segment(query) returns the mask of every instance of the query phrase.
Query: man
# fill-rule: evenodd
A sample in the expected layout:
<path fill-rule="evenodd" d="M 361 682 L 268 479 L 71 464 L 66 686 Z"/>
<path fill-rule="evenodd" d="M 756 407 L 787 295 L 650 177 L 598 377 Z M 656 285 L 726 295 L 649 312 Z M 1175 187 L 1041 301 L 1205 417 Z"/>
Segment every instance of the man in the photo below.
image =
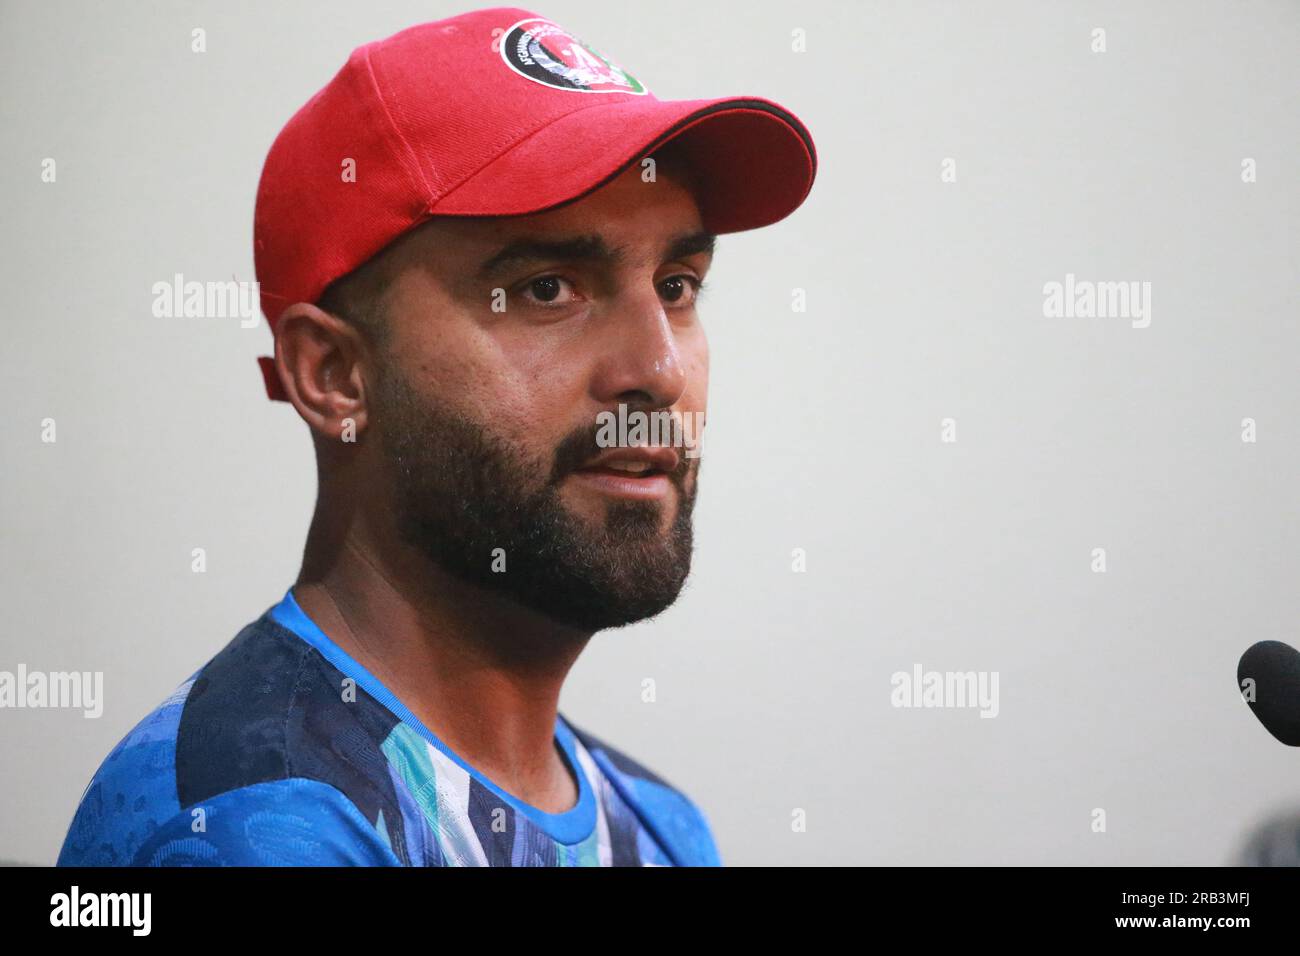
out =
<path fill-rule="evenodd" d="M 525 10 L 503 7 L 420 26 L 354 51 L 343 70 L 286 125 L 266 158 L 255 210 L 255 261 L 276 356 L 261 363 L 270 397 L 288 401 L 312 430 L 320 488 L 299 577 L 281 601 L 242 631 L 117 746 L 87 788 L 60 855 L 60 865 L 287 864 L 434 865 L 715 865 L 721 862 L 704 814 L 678 789 L 558 714 L 562 682 L 593 633 L 653 616 L 673 603 L 688 573 L 700 457 L 685 427 L 670 441 L 608 441 L 608 415 L 659 414 L 678 426 L 704 415 L 709 354 L 695 302 L 719 235 L 779 221 L 803 201 L 815 176 L 815 148 L 803 124 L 775 103 L 754 99 L 659 102 L 634 78 L 560 27 Z"/>

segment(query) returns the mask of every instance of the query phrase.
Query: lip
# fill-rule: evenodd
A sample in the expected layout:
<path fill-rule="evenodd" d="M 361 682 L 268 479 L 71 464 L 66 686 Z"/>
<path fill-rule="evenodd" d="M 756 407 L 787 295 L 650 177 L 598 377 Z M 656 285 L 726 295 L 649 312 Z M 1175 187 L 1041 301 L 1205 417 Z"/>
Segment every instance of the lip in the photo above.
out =
<path fill-rule="evenodd" d="M 661 500 L 666 498 L 672 490 L 672 484 L 667 474 L 660 471 L 641 476 L 604 470 L 583 469 L 571 472 L 570 477 L 586 487 L 609 496 L 635 500 Z"/>
<path fill-rule="evenodd" d="M 623 447 L 607 450 L 581 468 L 570 473 L 572 477 L 591 489 L 610 496 L 639 500 L 658 500 L 668 496 L 673 486 L 669 476 L 677 469 L 680 459 L 678 453 L 673 448 L 653 446 Z M 653 470 L 639 474 L 614 469 L 608 466 L 617 463 L 643 463 Z"/>
<path fill-rule="evenodd" d="M 583 466 L 584 469 L 600 468 L 611 463 L 643 463 L 661 472 L 672 473 L 677 467 L 680 459 L 676 450 L 666 446 L 626 446 L 608 449 Z"/>

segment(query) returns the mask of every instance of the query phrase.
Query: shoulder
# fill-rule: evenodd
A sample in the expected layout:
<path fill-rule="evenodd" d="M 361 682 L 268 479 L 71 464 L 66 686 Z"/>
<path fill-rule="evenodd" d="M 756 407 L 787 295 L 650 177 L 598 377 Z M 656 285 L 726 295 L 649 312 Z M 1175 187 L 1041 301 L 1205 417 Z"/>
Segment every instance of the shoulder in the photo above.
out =
<path fill-rule="evenodd" d="M 642 822 L 665 846 L 677 865 L 702 866 L 721 866 L 721 860 L 707 815 L 685 792 L 626 753 L 588 731 L 578 727 L 565 717 L 564 721 Z"/>
<path fill-rule="evenodd" d="M 375 827 L 343 793 L 329 784 L 304 778 L 283 778 L 223 792 L 198 804 L 180 810 L 156 829 L 134 853 L 133 866 L 368 866 L 401 865 L 389 844 L 383 826 Z"/>
<path fill-rule="evenodd" d="M 387 862 L 403 853 L 400 810 L 379 749 L 393 718 L 364 694 L 347 695 L 342 677 L 314 648 L 274 621 L 267 613 L 250 624 L 133 729 L 106 757 L 84 792 L 58 859 L 60 865 L 169 865 L 204 862 L 243 865 L 330 862 Z"/>
<path fill-rule="evenodd" d="M 59 855 L 58 865 L 128 866 L 134 849 L 178 809 L 174 774 L 176 732 L 184 702 L 193 684 L 193 677 L 181 685 L 141 721 L 109 752 L 85 789 Z"/>

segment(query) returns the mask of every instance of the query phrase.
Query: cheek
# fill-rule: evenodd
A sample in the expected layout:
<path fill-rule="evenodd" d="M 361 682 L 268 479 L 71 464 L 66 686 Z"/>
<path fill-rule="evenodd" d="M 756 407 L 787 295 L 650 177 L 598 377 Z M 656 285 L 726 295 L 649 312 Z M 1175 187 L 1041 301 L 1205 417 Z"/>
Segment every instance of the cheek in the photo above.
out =
<path fill-rule="evenodd" d="M 696 446 L 693 451 L 688 452 L 688 456 L 697 458 L 703 451 L 706 421 L 709 368 L 709 353 L 707 344 L 701 331 L 697 340 L 692 341 L 689 348 L 684 348 L 682 357 L 687 377 L 686 388 L 678 404 L 678 410 L 690 419 L 691 434 L 685 439 Z M 693 463 L 688 487 L 694 488 L 698 460 Z"/>
<path fill-rule="evenodd" d="M 557 445 L 572 430 L 574 409 L 580 406 L 585 387 L 581 373 L 564 360 L 562 351 L 534 342 L 519 343 L 467 320 L 459 326 L 409 337 L 401 359 L 419 388 L 433 400 L 479 423 L 484 430 L 533 461 L 550 463 Z"/>
<path fill-rule="evenodd" d="M 682 344 L 682 359 L 686 374 L 686 389 L 680 404 L 687 406 L 692 410 L 703 411 L 707 403 L 709 371 L 709 351 L 707 341 L 701 329 L 692 339 Z"/>
<path fill-rule="evenodd" d="M 550 461 L 558 444 L 573 431 L 586 407 L 587 368 L 566 350 L 551 343 L 531 341 L 514 348 L 509 340 L 494 342 L 490 359 L 478 370 L 482 377 L 478 385 L 480 406 L 495 416 L 494 431 L 536 459 Z"/>

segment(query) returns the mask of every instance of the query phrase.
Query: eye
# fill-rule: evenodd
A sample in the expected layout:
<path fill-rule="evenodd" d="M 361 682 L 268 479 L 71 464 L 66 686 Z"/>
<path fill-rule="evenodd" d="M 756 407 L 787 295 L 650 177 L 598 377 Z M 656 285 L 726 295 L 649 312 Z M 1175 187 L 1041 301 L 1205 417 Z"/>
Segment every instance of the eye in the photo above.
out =
<path fill-rule="evenodd" d="M 559 307 L 571 304 L 578 300 L 572 283 L 563 277 L 555 274 L 548 274 L 527 281 L 520 290 L 530 304 L 539 305 L 543 307 Z"/>
<path fill-rule="evenodd" d="M 692 305 L 702 290 L 703 281 L 693 275 L 687 274 L 678 274 L 662 280 L 659 284 L 660 294 L 668 302 L 676 306 L 681 307 Z"/>

